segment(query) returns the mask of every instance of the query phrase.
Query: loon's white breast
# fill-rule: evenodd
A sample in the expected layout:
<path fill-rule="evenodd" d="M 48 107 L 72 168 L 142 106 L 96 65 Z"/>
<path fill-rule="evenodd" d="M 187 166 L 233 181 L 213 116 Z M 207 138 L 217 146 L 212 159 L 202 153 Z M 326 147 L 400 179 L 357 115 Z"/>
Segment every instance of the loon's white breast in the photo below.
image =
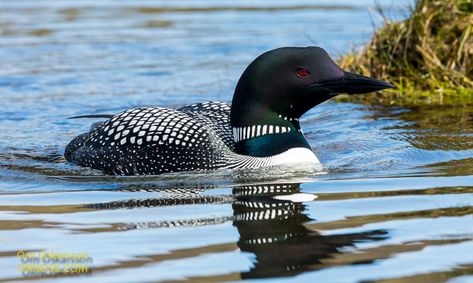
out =
<path fill-rule="evenodd" d="M 319 160 L 316 156 L 313 151 L 307 148 L 297 147 L 299 148 L 292 148 L 284 152 L 271 157 L 272 161 L 270 166 L 284 165 L 299 164 L 308 164 L 313 165 L 320 164 Z"/>

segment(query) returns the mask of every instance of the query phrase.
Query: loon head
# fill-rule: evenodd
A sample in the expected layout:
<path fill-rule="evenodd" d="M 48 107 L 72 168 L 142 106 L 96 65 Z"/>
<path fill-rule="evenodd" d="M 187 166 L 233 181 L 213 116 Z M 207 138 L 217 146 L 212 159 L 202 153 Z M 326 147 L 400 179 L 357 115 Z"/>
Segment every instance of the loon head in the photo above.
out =
<path fill-rule="evenodd" d="M 340 67 L 335 64 L 326 51 L 319 47 L 285 47 L 269 51 L 261 55 L 250 64 L 243 73 L 236 87 L 232 102 L 231 117 L 231 123 L 238 153 L 259 156 L 274 154 L 291 147 L 301 146 L 308 147 L 307 143 L 301 134 L 298 120 L 306 112 L 315 106 L 341 93 L 352 94 L 366 93 L 394 87 L 393 85 L 376 79 L 343 71 Z"/>

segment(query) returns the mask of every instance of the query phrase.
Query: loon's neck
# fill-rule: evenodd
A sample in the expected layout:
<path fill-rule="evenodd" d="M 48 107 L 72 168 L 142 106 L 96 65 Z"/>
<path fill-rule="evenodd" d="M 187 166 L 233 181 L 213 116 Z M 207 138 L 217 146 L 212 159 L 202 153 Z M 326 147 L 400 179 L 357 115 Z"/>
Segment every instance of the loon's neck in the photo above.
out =
<path fill-rule="evenodd" d="M 284 152 L 292 148 L 306 148 L 310 149 L 309 145 L 302 134 L 299 123 L 299 118 L 286 117 L 282 115 L 273 112 L 267 111 L 264 116 L 252 121 L 245 117 L 245 123 L 241 123 L 237 124 L 232 122 L 232 129 L 234 140 L 236 144 L 235 150 L 239 154 L 257 157 L 266 157 L 276 155 Z"/>
<path fill-rule="evenodd" d="M 259 70 L 257 66 L 251 65 L 245 70 L 236 86 L 232 102 L 230 120 L 234 138 L 236 144 L 235 149 L 236 153 L 246 155 L 257 157 L 264 157 L 276 155 L 284 152 L 292 148 L 299 148 L 301 147 L 310 149 L 309 145 L 303 136 L 299 124 L 299 119 L 306 109 L 296 106 L 294 99 L 298 95 L 285 95 L 286 90 L 277 82 L 270 81 L 270 85 L 262 83 L 264 80 L 273 80 L 269 77 L 262 80 L 258 79 L 264 74 L 264 70 Z"/>

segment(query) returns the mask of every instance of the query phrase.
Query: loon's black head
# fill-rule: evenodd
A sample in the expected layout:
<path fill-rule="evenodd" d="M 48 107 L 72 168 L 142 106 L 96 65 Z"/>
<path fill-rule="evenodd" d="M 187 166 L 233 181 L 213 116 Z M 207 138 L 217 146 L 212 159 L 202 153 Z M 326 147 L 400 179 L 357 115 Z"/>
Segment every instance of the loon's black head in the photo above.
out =
<path fill-rule="evenodd" d="M 269 51 L 256 58 L 247 68 L 242 75 L 236 87 L 232 103 L 231 116 L 231 124 L 237 144 L 237 152 L 244 154 L 257 155 L 266 154 L 274 142 L 289 143 L 309 147 L 302 136 L 298 137 L 295 133 L 299 128 L 298 119 L 311 108 L 341 93 L 354 94 L 366 93 L 395 87 L 388 83 L 372 78 L 354 74 L 344 71 L 334 63 L 325 50 L 318 47 L 286 47 Z M 253 125 L 272 125 L 280 127 L 277 133 L 289 133 L 292 127 L 296 130 L 290 135 L 281 135 L 262 138 L 262 131 L 258 132 L 258 128 L 252 129 Z M 276 153 L 282 150 L 277 146 Z M 256 137 L 256 141 L 247 142 Z"/>
<path fill-rule="evenodd" d="M 268 110 L 286 117 L 298 118 L 315 106 L 341 93 L 354 94 L 366 93 L 395 87 L 388 83 L 372 78 L 354 74 L 344 71 L 334 63 L 325 50 L 319 47 L 285 47 L 269 51 L 261 55 L 252 62 L 243 73 L 237 85 L 232 102 L 232 126 L 242 126 L 251 124 L 256 119 L 264 119 Z"/>

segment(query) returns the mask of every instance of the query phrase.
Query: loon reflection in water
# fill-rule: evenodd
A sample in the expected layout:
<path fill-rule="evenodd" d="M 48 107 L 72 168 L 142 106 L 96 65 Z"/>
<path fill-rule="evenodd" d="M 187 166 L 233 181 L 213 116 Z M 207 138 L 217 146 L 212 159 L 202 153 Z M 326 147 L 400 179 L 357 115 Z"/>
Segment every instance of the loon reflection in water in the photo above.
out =
<path fill-rule="evenodd" d="M 242 278 L 262 278 L 292 276 L 310 270 L 321 268 L 324 260 L 332 258 L 344 248 L 352 246 L 361 241 L 375 241 L 385 239 L 387 231 L 377 230 L 360 233 L 329 235 L 323 235 L 306 227 L 306 222 L 315 221 L 307 216 L 304 203 L 278 199 L 275 196 L 285 196 L 289 200 L 291 195 L 300 194 L 300 183 L 291 184 L 275 184 L 240 186 L 234 187 L 231 195 L 207 196 L 199 194 L 213 187 L 195 188 L 165 189 L 146 187 L 124 187 L 124 191 L 150 191 L 163 193 L 164 198 L 159 198 L 140 200 L 130 200 L 87 205 L 88 208 L 99 209 L 112 209 L 202 204 L 232 203 L 233 216 L 225 216 L 221 217 L 124 224 L 117 229 L 123 230 L 164 228 L 175 227 L 190 227 L 219 224 L 232 221 L 240 236 L 237 245 L 241 251 L 255 254 L 254 266 L 248 271 L 240 273 Z"/>

